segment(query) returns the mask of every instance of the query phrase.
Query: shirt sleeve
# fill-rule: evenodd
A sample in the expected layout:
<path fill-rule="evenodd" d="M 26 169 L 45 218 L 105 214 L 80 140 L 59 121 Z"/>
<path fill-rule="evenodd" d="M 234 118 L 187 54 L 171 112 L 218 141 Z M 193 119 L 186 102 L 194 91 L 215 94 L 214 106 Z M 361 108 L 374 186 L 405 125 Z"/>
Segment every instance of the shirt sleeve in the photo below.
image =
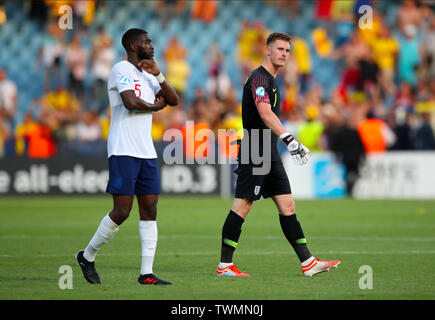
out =
<path fill-rule="evenodd" d="M 269 103 L 270 105 L 269 93 L 268 95 L 269 86 L 269 82 L 266 76 L 260 73 L 257 73 L 253 78 L 251 84 L 251 89 L 253 97 L 254 100 L 256 105 L 260 102 Z"/>
<path fill-rule="evenodd" d="M 123 70 L 120 68 L 115 68 L 112 75 L 113 79 L 113 83 L 119 93 L 120 93 L 127 90 L 135 90 L 133 80 L 129 71 L 127 70 Z"/>
<path fill-rule="evenodd" d="M 152 80 L 152 88 L 155 96 L 156 94 L 157 96 L 157 94 L 161 89 L 160 85 L 155 77 L 153 77 Z"/>

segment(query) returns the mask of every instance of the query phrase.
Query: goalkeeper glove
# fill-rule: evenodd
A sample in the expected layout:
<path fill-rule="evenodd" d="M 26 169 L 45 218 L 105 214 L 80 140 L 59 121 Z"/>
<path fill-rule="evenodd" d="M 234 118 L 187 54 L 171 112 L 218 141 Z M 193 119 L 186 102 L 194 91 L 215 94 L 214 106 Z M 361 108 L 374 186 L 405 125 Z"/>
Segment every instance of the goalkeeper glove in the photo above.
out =
<path fill-rule="evenodd" d="M 309 149 L 295 139 L 290 133 L 286 132 L 287 133 L 283 133 L 280 137 L 281 141 L 285 144 L 295 162 L 297 161 L 300 165 L 306 164 L 308 161 L 308 157 Z"/>

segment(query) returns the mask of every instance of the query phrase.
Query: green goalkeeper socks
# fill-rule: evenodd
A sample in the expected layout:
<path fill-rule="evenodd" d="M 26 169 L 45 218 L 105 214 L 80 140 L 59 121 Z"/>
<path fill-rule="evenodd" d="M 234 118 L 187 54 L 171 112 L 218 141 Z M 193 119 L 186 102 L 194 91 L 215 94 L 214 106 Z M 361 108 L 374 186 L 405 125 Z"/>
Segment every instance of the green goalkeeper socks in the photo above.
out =
<path fill-rule="evenodd" d="M 231 209 L 228 215 L 223 226 L 222 235 L 221 262 L 228 263 L 232 263 L 233 254 L 238 244 L 239 238 L 241 233 L 241 229 L 244 219 L 235 213 Z"/>
<path fill-rule="evenodd" d="M 306 245 L 307 241 L 306 240 L 299 222 L 296 217 L 296 213 L 289 216 L 285 216 L 280 214 L 279 216 L 280 222 L 281 227 L 284 234 L 287 239 L 292 246 L 298 257 L 301 262 L 306 260 L 312 256 Z"/>

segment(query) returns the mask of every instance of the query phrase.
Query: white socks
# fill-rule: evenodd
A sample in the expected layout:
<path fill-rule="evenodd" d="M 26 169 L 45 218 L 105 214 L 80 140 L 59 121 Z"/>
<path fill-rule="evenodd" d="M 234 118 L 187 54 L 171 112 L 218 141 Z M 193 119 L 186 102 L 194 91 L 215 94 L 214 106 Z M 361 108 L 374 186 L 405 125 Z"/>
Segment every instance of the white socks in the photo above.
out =
<path fill-rule="evenodd" d="M 139 233 L 141 241 L 141 275 L 153 273 L 152 269 L 155 252 L 156 251 L 157 237 L 158 232 L 157 227 L 156 221 L 145 221 L 141 220 L 139 223 Z"/>
<path fill-rule="evenodd" d="M 220 262 L 218 266 L 218 267 L 222 269 L 223 268 L 225 268 L 229 266 L 233 265 L 233 263 L 226 263 Z"/>
<path fill-rule="evenodd" d="M 301 263 L 302 267 L 304 267 L 310 264 L 315 258 L 312 256 L 311 257 Z"/>
<path fill-rule="evenodd" d="M 152 267 L 157 243 L 157 235 L 158 233 L 156 221 L 141 221 L 139 223 L 139 232 L 141 243 L 141 274 L 148 274 L 153 273 Z M 85 259 L 91 262 L 95 261 L 96 255 L 101 246 L 109 241 L 119 230 L 119 226 L 114 223 L 107 214 L 102 220 L 97 230 L 85 250 L 83 255 Z"/>
<path fill-rule="evenodd" d="M 110 218 L 108 213 L 102 220 L 97 230 L 87 247 L 84 251 L 84 258 L 89 261 L 93 262 L 98 251 L 102 245 L 106 243 L 117 233 L 119 229 L 118 225 L 113 222 Z"/>

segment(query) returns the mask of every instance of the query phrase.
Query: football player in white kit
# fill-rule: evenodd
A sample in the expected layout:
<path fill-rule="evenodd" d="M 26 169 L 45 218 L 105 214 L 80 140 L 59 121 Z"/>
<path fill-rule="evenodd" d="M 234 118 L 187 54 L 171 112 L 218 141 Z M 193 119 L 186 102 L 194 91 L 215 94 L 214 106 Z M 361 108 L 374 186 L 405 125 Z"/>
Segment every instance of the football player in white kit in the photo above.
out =
<path fill-rule="evenodd" d="M 123 221 L 127 219 L 131 210 L 135 194 L 138 202 L 140 218 L 139 225 L 139 233 L 141 241 L 141 269 L 138 283 L 143 284 L 166 285 L 171 283 L 155 276 L 152 270 L 157 241 L 157 229 L 156 220 L 158 196 L 160 192 L 160 181 L 158 167 L 158 162 L 151 135 L 152 119 L 152 112 L 160 110 L 168 105 L 177 106 L 179 99 L 175 90 L 165 79 L 153 58 L 154 50 L 151 39 L 145 30 L 139 29 L 130 29 L 123 34 L 122 43 L 127 53 L 127 60 L 116 63 L 112 69 L 108 83 L 108 92 L 111 110 L 111 121 L 108 140 L 109 179 L 107 189 L 113 198 L 113 209 L 102 220 L 96 232 L 85 249 L 78 252 L 76 258 L 88 283 L 102 283 L 95 268 L 94 261 L 97 253 L 101 246 L 109 241 L 117 232 Z"/>

